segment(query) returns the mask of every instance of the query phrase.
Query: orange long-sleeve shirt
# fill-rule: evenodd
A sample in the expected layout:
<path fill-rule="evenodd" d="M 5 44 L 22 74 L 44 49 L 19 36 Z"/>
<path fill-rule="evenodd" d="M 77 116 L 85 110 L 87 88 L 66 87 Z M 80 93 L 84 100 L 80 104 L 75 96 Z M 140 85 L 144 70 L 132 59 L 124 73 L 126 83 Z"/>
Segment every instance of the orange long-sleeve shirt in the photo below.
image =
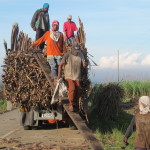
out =
<path fill-rule="evenodd" d="M 50 31 L 47 31 L 42 37 L 33 43 L 33 46 L 37 46 L 41 44 L 41 43 L 46 41 L 47 46 L 46 50 L 46 54 L 49 55 L 62 55 L 64 46 L 63 34 L 61 33 L 60 32 L 60 37 L 58 41 L 59 42 L 55 42 L 52 38 L 51 40 L 50 33 Z"/>

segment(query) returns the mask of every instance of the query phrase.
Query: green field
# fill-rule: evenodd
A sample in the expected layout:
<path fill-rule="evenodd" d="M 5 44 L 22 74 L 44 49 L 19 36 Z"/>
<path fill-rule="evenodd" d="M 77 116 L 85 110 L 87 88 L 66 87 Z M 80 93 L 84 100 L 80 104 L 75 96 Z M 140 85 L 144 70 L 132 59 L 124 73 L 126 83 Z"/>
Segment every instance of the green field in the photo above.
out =
<path fill-rule="evenodd" d="M 129 101 L 127 100 L 132 99 L 139 98 L 141 96 L 148 95 L 146 96 L 150 96 L 150 81 L 123 81 L 125 82 L 120 82 L 120 84 L 119 84 L 124 90 L 124 99 L 122 100 Z"/>
<path fill-rule="evenodd" d="M 109 120 L 104 122 L 96 121 L 101 119 L 97 118 L 95 118 L 91 124 L 92 124 L 93 128 L 94 131 L 95 129 L 95 134 L 97 138 L 98 138 L 101 143 L 103 148 L 106 150 L 120 150 L 125 146 L 123 142 L 123 138 L 126 130 L 132 118 L 132 114 L 128 113 L 127 112 L 122 110 L 119 114 L 119 115 L 116 121 L 113 121 Z M 132 150 L 134 149 L 133 144 L 135 133 L 135 131 L 130 138 L 129 137 L 129 141 L 128 139 L 129 145 L 124 149 L 128 150 Z"/>

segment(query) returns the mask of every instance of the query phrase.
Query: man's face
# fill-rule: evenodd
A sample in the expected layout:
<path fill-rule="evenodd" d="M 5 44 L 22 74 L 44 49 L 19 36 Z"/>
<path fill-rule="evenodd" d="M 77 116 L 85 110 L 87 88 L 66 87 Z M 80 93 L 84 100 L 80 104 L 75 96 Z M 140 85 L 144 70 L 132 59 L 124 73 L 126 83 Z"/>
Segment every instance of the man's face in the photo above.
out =
<path fill-rule="evenodd" d="M 44 8 L 44 12 L 48 12 L 48 8 Z"/>
<path fill-rule="evenodd" d="M 71 22 L 71 19 L 68 19 L 68 22 Z"/>
<path fill-rule="evenodd" d="M 59 25 L 55 24 L 52 25 L 54 31 L 58 31 L 59 29 Z"/>
<path fill-rule="evenodd" d="M 78 55 L 78 52 L 76 51 L 72 51 L 72 54 L 76 56 Z"/>

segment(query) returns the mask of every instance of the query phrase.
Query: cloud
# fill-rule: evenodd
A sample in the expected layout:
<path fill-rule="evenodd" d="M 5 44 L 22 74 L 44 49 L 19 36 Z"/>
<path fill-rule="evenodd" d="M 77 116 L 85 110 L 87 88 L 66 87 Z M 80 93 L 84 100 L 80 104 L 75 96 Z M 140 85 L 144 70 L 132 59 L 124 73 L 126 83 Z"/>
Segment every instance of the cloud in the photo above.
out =
<path fill-rule="evenodd" d="M 131 53 L 127 52 L 127 53 L 120 54 L 119 59 L 119 64 L 120 68 L 127 69 L 129 69 L 134 68 L 132 69 L 139 67 L 145 67 L 150 66 L 150 54 L 146 56 L 142 56 L 144 55 L 141 53 Z M 117 55 L 115 56 L 105 56 L 101 57 L 99 63 L 99 67 L 102 69 L 109 68 L 113 69 L 117 68 L 118 64 L 118 57 Z"/>
<path fill-rule="evenodd" d="M 150 54 L 146 56 L 141 62 L 142 65 L 150 65 Z"/>

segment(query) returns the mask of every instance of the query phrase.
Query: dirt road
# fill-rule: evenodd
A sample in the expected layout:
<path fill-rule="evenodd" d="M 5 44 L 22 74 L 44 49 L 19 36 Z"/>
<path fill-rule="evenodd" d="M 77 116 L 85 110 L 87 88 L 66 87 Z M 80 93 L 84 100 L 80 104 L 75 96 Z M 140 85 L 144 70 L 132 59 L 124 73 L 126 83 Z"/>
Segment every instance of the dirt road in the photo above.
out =
<path fill-rule="evenodd" d="M 88 149 L 88 145 L 87 147 L 86 142 L 78 130 L 71 130 L 68 128 L 67 127 L 63 128 L 57 128 L 54 126 L 42 128 L 38 130 L 24 130 L 23 127 L 20 126 L 19 122 L 20 114 L 19 110 L 15 110 L 2 114 L 0 114 L 0 148 L 6 149 L 8 148 L 19 149 L 19 145 L 21 150 L 22 148 L 30 145 L 34 146 L 39 144 L 40 143 L 43 147 L 46 146 L 50 146 L 52 147 L 47 149 L 62 149 L 66 150 L 68 149 L 72 150 L 79 149 L 86 150 Z M 45 148 L 34 148 L 39 150 Z M 23 146 L 21 149 L 21 145 Z"/>

